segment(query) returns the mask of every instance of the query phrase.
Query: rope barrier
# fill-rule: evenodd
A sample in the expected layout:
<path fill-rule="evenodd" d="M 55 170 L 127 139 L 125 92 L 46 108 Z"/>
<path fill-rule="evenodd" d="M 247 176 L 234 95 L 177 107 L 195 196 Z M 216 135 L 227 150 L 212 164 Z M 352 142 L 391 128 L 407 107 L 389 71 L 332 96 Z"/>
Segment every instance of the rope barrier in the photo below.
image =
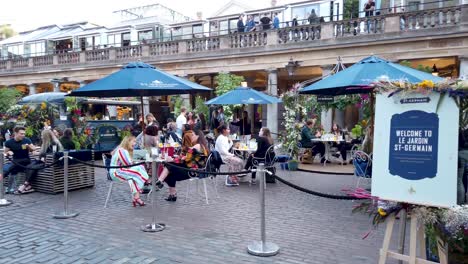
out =
<path fill-rule="evenodd" d="M 72 159 L 79 163 L 90 166 L 91 167 L 103 168 L 108 169 L 112 169 L 129 168 L 134 167 L 146 164 L 146 162 L 142 162 L 129 165 L 117 166 L 109 166 L 99 165 L 91 163 L 84 161 L 78 159 L 73 157 L 69 157 L 69 159 Z"/>
<path fill-rule="evenodd" d="M 280 177 L 276 175 L 275 174 L 275 178 L 279 181 L 299 191 L 303 192 L 317 196 L 330 199 L 341 200 L 358 200 L 369 199 L 367 198 L 351 196 L 338 195 L 322 193 L 304 188 L 287 181 Z"/>
<path fill-rule="evenodd" d="M 16 166 L 17 166 L 26 170 L 42 170 L 53 166 L 59 163 L 63 158 L 63 156 L 56 161 L 50 164 L 39 167 L 40 166 L 34 167 L 30 167 L 31 163 L 28 165 L 26 165 L 26 166 L 16 162 L 12 159 L 9 158 L 8 161 L 9 161 Z M 32 164 L 35 165 L 39 165 L 37 164 Z"/>
<path fill-rule="evenodd" d="M 213 172 L 202 170 L 189 169 L 189 168 L 178 166 L 172 163 L 167 162 L 163 162 L 163 164 L 170 167 L 174 167 L 181 170 L 194 173 L 206 174 L 213 175 L 234 175 L 247 174 L 252 172 L 252 170 L 243 171 L 235 172 Z"/>

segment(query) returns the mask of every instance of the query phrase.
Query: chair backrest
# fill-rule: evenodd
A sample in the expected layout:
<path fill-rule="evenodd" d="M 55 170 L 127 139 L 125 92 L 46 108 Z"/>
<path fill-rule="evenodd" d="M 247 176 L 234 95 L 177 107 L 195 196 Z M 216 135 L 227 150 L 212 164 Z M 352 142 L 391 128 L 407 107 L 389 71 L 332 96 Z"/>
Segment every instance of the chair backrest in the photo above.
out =
<path fill-rule="evenodd" d="M 265 167 L 272 167 L 276 161 L 275 145 L 271 145 L 267 150 L 264 157 L 254 157 L 253 160 L 253 165 L 258 167 L 259 163 L 264 163 Z"/>
<path fill-rule="evenodd" d="M 102 156 L 103 165 L 107 167 L 109 167 L 111 164 L 111 155 L 108 153 L 103 153 Z M 107 175 L 107 179 L 109 180 L 113 180 L 112 179 L 110 175 L 110 169 L 108 168 L 106 168 Z"/>
<path fill-rule="evenodd" d="M 222 160 L 221 156 L 218 151 L 217 151 L 213 149 L 210 154 L 211 158 L 211 162 L 215 169 L 216 168 L 218 171 L 223 163 L 224 164 L 224 162 Z"/>
<path fill-rule="evenodd" d="M 362 151 L 355 151 L 353 155 L 353 164 L 355 168 L 354 171 L 355 176 L 360 177 L 365 177 L 370 178 L 372 175 L 372 160 L 371 155 L 368 154 Z"/>

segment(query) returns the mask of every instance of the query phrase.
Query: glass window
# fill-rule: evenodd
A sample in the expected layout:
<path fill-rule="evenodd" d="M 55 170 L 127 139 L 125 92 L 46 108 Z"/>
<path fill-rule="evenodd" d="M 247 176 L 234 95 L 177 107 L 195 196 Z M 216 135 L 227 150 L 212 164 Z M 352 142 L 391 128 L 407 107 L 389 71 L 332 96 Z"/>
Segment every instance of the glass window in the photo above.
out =
<path fill-rule="evenodd" d="M 101 44 L 101 37 L 99 36 L 95 36 L 93 37 L 94 39 L 94 48 L 98 48 L 96 49 L 100 48 Z"/>
<path fill-rule="evenodd" d="M 173 40 L 180 40 L 182 37 L 182 31 L 181 27 L 177 27 L 172 29 L 172 36 Z"/>
<path fill-rule="evenodd" d="M 312 11 L 313 9 L 318 18 L 319 16 L 320 18 L 320 6 L 318 5 L 306 5 L 308 6 L 293 7 L 292 10 L 292 18 L 294 18 L 297 16 L 298 23 L 299 25 L 304 24 L 308 24 L 308 18 Z"/>
<path fill-rule="evenodd" d="M 229 33 L 228 31 L 229 27 L 228 25 L 228 21 L 220 21 L 219 23 L 220 35 L 224 35 Z"/>
<path fill-rule="evenodd" d="M 199 25 L 193 25 L 192 28 L 193 33 L 195 36 L 196 37 L 203 37 L 203 25 L 201 24 L 197 24 Z"/>
<path fill-rule="evenodd" d="M 148 40 L 152 40 L 153 38 L 153 31 L 151 30 L 146 30 L 148 31 L 144 31 L 138 32 L 138 39 L 139 41 Z"/>
<path fill-rule="evenodd" d="M 111 46 L 116 47 L 120 47 L 121 45 L 121 40 L 120 35 L 108 35 L 108 45 Z"/>
<path fill-rule="evenodd" d="M 189 39 L 193 38 L 193 36 L 192 27 L 190 26 L 184 26 L 186 27 L 182 27 L 182 39 Z"/>
<path fill-rule="evenodd" d="M 238 18 L 233 18 L 235 19 L 230 19 L 229 22 L 229 33 L 233 33 L 237 31 L 237 26 Z"/>
<path fill-rule="evenodd" d="M 219 33 L 219 28 L 218 21 L 214 21 L 210 22 L 210 27 L 209 32 L 210 30 L 210 36 L 217 36 Z"/>

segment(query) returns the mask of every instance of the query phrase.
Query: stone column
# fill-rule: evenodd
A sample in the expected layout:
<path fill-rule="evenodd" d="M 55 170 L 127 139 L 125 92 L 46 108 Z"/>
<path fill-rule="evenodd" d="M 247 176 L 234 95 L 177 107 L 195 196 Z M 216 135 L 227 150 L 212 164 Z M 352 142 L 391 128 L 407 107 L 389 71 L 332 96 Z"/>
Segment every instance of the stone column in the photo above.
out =
<path fill-rule="evenodd" d="M 275 139 L 277 138 L 278 130 L 278 105 L 276 104 L 268 104 L 267 107 L 267 126 L 273 134 L 273 138 Z M 278 89 L 277 84 L 278 82 L 277 69 L 269 69 L 267 70 L 268 74 L 268 93 L 274 96 L 278 95 Z"/>
<path fill-rule="evenodd" d="M 150 113 L 150 106 L 149 97 L 143 97 L 143 101 L 144 113 L 145 116 Z"/>
<path fill-rule="evenodd" d="M 180 95 L 182 99 L 183 100 L 182 105 L 183 106 L 187 109 L 189 108 L 190 104 L 190 94 L 182 94 Z M 189 77 L 186 75 L 183 75 L 179 76 L 179 77 L 187 79 Z"/>
<path fill-rule="evenodd" d="M 36 89 L 37 85 L 35 84 L 30 84 L 29 87 L 29 95 L 33 95 L 36 94 Z"/>
<path fill-rule="evenodd" d="M 321 116 L 321 123 L 325 131 L 331 131 L 332 124 L 333 120 L 333 109 L 330 109 L 326 111 L 322 111 Z M 333 65 L 325 65 L 323 66 L 322 67 L 322 76 L 325 78 L 330 74 L 333 68 Z"/>
<path fill-rule="evenodd" d="M 460 79 L 468 81 L 468 56 L 464 57 L 459 57 L 460 65 L 459 73 Z"/>
<path fill-rule="evenodd" d="M 52 82 L 53 86 L 53 92 L 60 92 L 60 82 L 56 81 L 54 81 Z"/>

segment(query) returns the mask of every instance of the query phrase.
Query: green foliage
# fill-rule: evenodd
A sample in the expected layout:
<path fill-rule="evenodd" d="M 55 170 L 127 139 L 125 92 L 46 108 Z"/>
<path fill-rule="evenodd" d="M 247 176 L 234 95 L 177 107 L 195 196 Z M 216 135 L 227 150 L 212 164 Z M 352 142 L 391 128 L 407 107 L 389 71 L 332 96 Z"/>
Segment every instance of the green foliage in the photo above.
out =
<path fill-rule="evenodd" d="M 353 136 L 353 137 L 358 138 L 362 136 L 362 126 L 358 124 L 356 124 L 354 128 L 351 131 L 351 132 Z"/>
<path fill-rule="evenodd" d="M 179 95 L 174 95 L 176 96 L 171 96 L 171 102 L 173 103 L 174 107 L 174 116 L 177 117 L 180 113 L 180 109 L 182 108 L 183 104 L 183 98 Z M 190 111 L 190 109 L 186 109 L 189 111 Z"/>
<path fill-rule="evenodd" d="M 8 24 L 3 24 L 5 25 L 0 25 L 0 36 L 3 35 L 4 35 L 5 38 L 8 38 L 13 36 L 17 34 L 16 33 L 12 27 Z"/>
<path fill-rule="evenodd" d="M 432 67 L 426 66 L 421 65 L 421 64 L 416 67 L 417 68 L 412 67 L 411 62 L 407 61 L 408 60 L 404 60 L 399 63 L 399 64 L 404 66 L 416 69 L 420 71 L 426 72 L 428 73 L 432 73 Z"/>
<path fill-rule="evenodd" d="M 218 96 L 222 95 L 232 90 L 237 87 L 241 86 L 241 82 L 245 81 L 244 80 L 244 77 L 228 73 L 219 73 L 215 78 L 217 85 L 215 93 Z M 229 106 L 224 106 L 224 114 L 227 120 L 231 119 L 233 115 L 234 111 L 235 111 L 241 107 L 240 105 L 227 105 Z"/>
<path fill-rule="evenodd" d="M 345 110 L 347 106 L 351 105 L 355 105 L 359 103 L 361 99 L 359 95 L 342 95 L 340 96 L 336 96 L 334 97 L 334 101 L 329 103 L 315 103 L 317 104 L 316 108 L 318 109 L 316 110 L 325 110 L 332 109 Z"/>
<path fill-rule="evenodd" d="M 121 141 L 127 136 L 131 136 L 132 134 L 131 132 L 126 130 L 122 130 L 121 132 L 120 130 L 120 137 Z"/>
<path fill-rule="evenodd" d="M 200 96 L 197 96 L 195 99 L 195 109 L 194 109 L 197 114 L 203 114 L 207 119 L 209 116 L 209 107 L 205 104 L 205 100 Z"/>
<path fill-rule="evenodd" d="M 359 17 L 359 0 L 345 0 L 344 3 L 344 11 L 343 9 L 344 14 L 343 15 L 344 19 L 348 19 L 357 18 Z"/>
<path fill-rule="evenodd" d="M 1 89 L 0 90 L 0 113 L 6 113 L 11 107 L 15 105 L 20 98 L 21 98 L 22 94 L 17 90 L 15 89 L 3 88 Z"/>

